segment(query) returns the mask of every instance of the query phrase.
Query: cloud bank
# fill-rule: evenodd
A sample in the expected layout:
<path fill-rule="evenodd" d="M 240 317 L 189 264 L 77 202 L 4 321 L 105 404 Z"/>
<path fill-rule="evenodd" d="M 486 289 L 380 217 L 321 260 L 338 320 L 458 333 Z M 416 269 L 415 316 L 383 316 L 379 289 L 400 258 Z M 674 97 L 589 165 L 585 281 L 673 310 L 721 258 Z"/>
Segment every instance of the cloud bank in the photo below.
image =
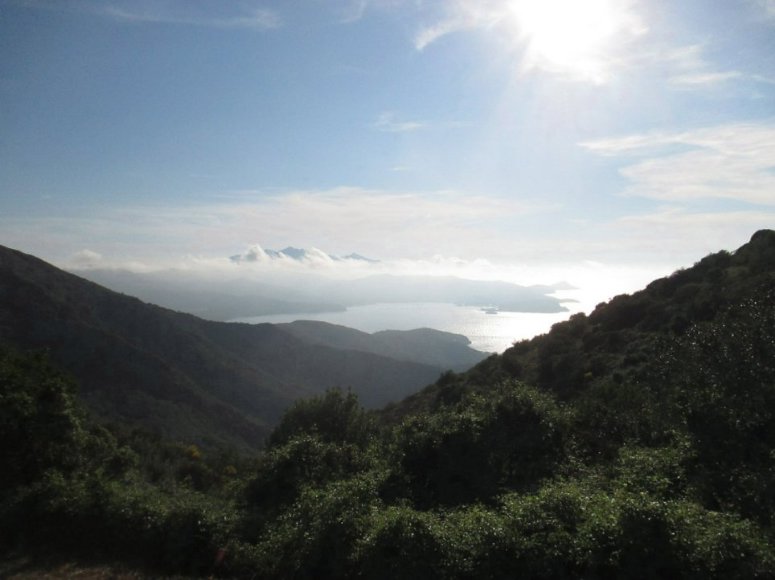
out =
<path fill-rule="evenodd" d="M 626 157 L 641 157 L 639 161 L 625 166 L 619 172 L 630 182 L 623 194 L 673 202 L 684 202 L 697 200 L 718 198 L 768 206 L 775 206 L 775 123 L 753 124 L 741 123 L 677 132 L 656 132 L 588 142 L 581 144 L 588 150 L 602 155 Z"/>
<path fill-rule="evenodd" d="M 378 259 L 424 259 L 437 254 L 472 259 L 480 256 L 498 260 L 514 253 L 512 233 L 519 231 L 520 224 L 561 210 L 559 205 L 519 196 L 499 197 L 452 191 L 416 192 L 394 192 L 352 187 L 342 187 L 325 190 L 296 190 L 280 192 L 248 191 L 218 195 L 204 201 L 153 205 L 148 203 L 122 207 L 82 208 L 78 215 L 19 218 L 0 218 L 2 229 L 0 242 L 59 260 L 85 248 L 115 259 L 151 260 L 157 256 L 183 255 L 230 256 L 256 241 L 269 248 L 301 247 L 322 248 L 333 255 L 344 256 L 353 252 Z M 48 232 L 44 240 L 39 235 L 40 231 Z"/>
<path fill-rule="evenodd" d="M 563 206 L 528 200 L 448 192 L 388 192 L 349 187 L 318 191 L 258 192 L 235 193 L 201 203 L 85 209 L 81 217 L 0 218 L 0 242 L 70 268 L 124 268 L 139 272 L 171 268 L 225 275 L 261 275 L 269 271 L 300 272 L 312 270 L 335 277 L 355 277 L 377 273 L 449 275 L 486 280 L 505 280 L 521 283 L 547 283 L 565 279 L 580 264 L 596 263 L 612 276 L 615 269 L 636 263 L 643 282 L 723 248 L 733 249 L 745 242 L 756 229 L 773 226 L 775 215 L 770 199 L 769 206 L 716 213 L 675 201 L 642 214 L 620 215 L 578 225 Z M 676 136 L 665 133 L 596 142 L 590 149 L 624 158 L 660 150 L 657 144 L 672 143 Z M 287 257 L 269 260 L 264 248 L 283 249 L 289 246 L 307 249 L 303 261 Z M 693 179 L 702 184 L 704 166 L 698 167 Z M 377 260 L 343 259 L 355 253 Z M 229 261 L 233 255 L 243 256 L 243 260 Z M 643 182 L 632 185 L 633 189 L 645 187 Z"/>

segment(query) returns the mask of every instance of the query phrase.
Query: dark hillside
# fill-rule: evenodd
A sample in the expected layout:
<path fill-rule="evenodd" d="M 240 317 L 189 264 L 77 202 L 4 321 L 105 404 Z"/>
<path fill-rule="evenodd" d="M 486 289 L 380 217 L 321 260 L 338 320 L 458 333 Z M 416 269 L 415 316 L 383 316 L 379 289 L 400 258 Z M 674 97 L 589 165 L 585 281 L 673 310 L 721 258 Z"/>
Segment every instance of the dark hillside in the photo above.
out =
<path fill-rule="evenodd" d="M 292 400 L 334 386 L 351 387 L 368 406 L 378 406 L 405 396 L 438 378 L 440 368 L 429 365 L 392 359 L 382 354 L 342 350 L 300 338 L 271 325 L 248 325 L 211 322 L 161 308 L 109 290 L 55 268 L 38 259 L 10 249 L 0 249 L 0 339 L 21 349 L 47 349 L 52 360 L 79 379 L 83 398 L 100 416 L 143 424 L 171 438 L 207 443 L 225 441 L 242 446 L 256 446 Z"/>
<path fill-rule="evenodd" d="M 484 359 L 488 354 L 470 348 L 470 340 L 465 336 L 427 328 L 404 331 L 386 330 L 370 334 L 342 326 L 322 322 L 301 320 L 292 323 L 276 325 L 282 329 L 309 342 L 331 346 L 336 348 L 368 352 L 384 355 L 394 359 L 434 365 L 441 369 L 459 371 L 465 370 Z"/>
<path fill-rule="evenodd" d="M 775 287 L 775 231 L 763 230 L 755 233 L 749 242 L 734 252 L 722 251 L 707 256 L 691 267 L 677 271 L 670 276 L 653 281 L 645 289 L 629 295 L 619 295 L 607 303 L 600 304 L 587 316 L 582 313 L 573 315 L 568 321 L 555 324 L 549 333 L 519 342 L 499 356 L 492 356 L 464 374 L 454 378 L 445 376 L 446 386 L 437 384 L 412 397 L 390 412 L 399 414 L 433 407 L 441 391 L 449 392 L 464 385 L 479 385 L 505 379 L 518 379 L 553 393 L 563 399 L 574 398 L 594 383 L 609 380 L 617 384 L 636 380 L 646 364 L 663 349 L 665 342 L 682 336 L 694 325 L 713 320 L 728 308 L 745 300 L 764 295 Z"/>
<path fill-rule="evenodd" d="M 462 374 L 446 373 L 430 388 L 394 407 L 383 422 L 361 407 L 355 394 L 336 389 L 292 403 L 258 455 L 243 461 L 232 451 L 177 444 L 128 428 L 107 430 L 91 423 L 74 398 L 74 386 L 41 358 L 0 349 L 0 458 L 6 477 L 0 480 L 0 549 L 23 555 L 55 553 L 72 562 L 95 556 L 143 567 L 152 576 L 263 578 L 428 578 L 470 580 L 474 578 L 613 578 L 774 579 L 775 575 L 775 289 L 773 282 L 773 232 L 760 232 L 738 252 L 715 254 L 631 296 L 620 296 L 586 316 L 579 316 Z M 165 340 L 183 341 L 179 354 L 159 342 L 149 342 L 165 354 L 156 370 L 183 377 L 164 397 L 189 396 L 194 375 L 177 374 L 185 357 L 206 355 L 197 346 L 210 344 L 240 363 L 257 351 L 269 378 L 284 373 L 282 360 L 292 360 L 298 377 L 324 372 L 327 353 L 316 350 L 287 352 L 300 340 L 272 327 L 231 326 L 169 316 L 160 319 L 130 301 L 135 318 L 104 328 L 87 315 L 77 319 L 85 332 L 89 324 L 125 356 L 146 357 L 128 328 L 164 324 Z M 52 292 L 29 282 L 51 317 L 69 318 L 71 304 L 48 300 Z M 219 358 L 186 361 L 217 379 Z M 355 372 L 364 354 L 349 349 L 339 363 Z M 13 301 L 34 315 L 21 296 Z M 340 330 L 316 326 L 320 335 Z M 218 393 L 202 387 L 203 398 Z M 6 309 L 2 323 L 14 320 Z"/>

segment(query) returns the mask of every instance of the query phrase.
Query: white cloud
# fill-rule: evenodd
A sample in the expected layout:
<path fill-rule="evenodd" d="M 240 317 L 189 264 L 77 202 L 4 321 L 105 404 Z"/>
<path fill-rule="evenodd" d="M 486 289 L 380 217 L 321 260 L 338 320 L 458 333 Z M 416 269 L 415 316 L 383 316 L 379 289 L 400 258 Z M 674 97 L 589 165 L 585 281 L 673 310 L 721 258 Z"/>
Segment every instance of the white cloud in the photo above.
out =
<path fill-rule="evenodd" d="M 243 28 L 266 29 L 277 28 L 282 22 L 277 12 L 263 7 L 250 8 L 242 10 L 234 10 L 233 5 L 209 2 L 183 2 L 179 1 L 156 3 L 137 2 L 127 3 L 116 3 L 108 5 L 92 5 L 94 11 L 116 20 L 127 22 L 167 24 L 172 24 L 221 28 Z M 229 7 L 224 11 L 224 6 Z"/>
<path fill-rule="evenodd" d="M 244 252 L 230 257 L 231 262 L 239 264 L 256 264 L 267 265 L 271 267 L 288 265 L 299 266 L 303 269 L 310 267 L 314 268 L 329 267 L 338 267 L 345 263 L 356 261 L 364 261 L 367 265 L 373 262 L 369 260 L 358 260 L 350 255 L 343 257 L 334 256 L 314 247 L 308 248 L 285 248 L 281 250 L 273 249 L 265 250 L 258 244 L 253 244 Z"/>
<path fill-rule="evenodd" d="M 488 29 L 504 19 L 508 13 L 507 3 L 490 0 L 452 0 L 442 5 L 444 9 L 441 15 L 437 17 L 436 22 L 420 29 L 415 36 L 414 43 L 416 49 L 422 51 L 431 44 L 449 34 L 465 30 L 480 29 Z"/>
<path fill-rule="evenodd" d="M 342 23 L 351 23 L 356 22 L 362 19 L 370 2 L 367 0 L 347 0 L 344 4 L 342 11 L 341 20 Z"/>
<path fill-rule="evenodd" d="M 656 151 L 665 146 L 677 143 L 676 134 L 658 131 L 653 131 L 645 134 L 637 134 L 621 137 L 606 138 L 580 143 L 581 146 L 595 153 L 606 156 L 618 156 L 639 151 L 642 155 L 645 151 Z"/>
<path fill-rule="evenodd" d="M 621 0 L 617 2 L 598 0 L 591 4 L 584 5 L 568 0 L 556 0 L 550 5 L 544 0 L 455 0 L 442 3 L 443 9 L 430 24 L 422 28 L 415 36 L 414 42 L 416 50 L 423 50 L 445 36 L 462 31 L 480 31 L 497 37 L 512 51 L 520 52 L 523 71 L 538 70 L 562 75 L 569 78 L 600 83 L 606 81 L 611 69 L 620 67 L 627 62 L 623 56 L 629 49 L 630 44 L 642 37 L 648 30 L 636 12 L 636 0 Z"/>
<path fill-rule="evenodd" d="M 357 277 L 375 273 L 447 275 L 481 279 L 499 279 L 524 284 L 567 280 L 576 285 L 591 286 L 596 278 L 607 287 L 633 290 L 653 278 L 694 262 L 713 250 L 734 249 L 746 241 L 755 230 L 775 224 L 775 209 L 712 213 L 677 207 L 675 203 L 644 215 L 630 215 L 573 227 L 559 206 L 522 200 L 451 192 L 391 192 L 344 187 L 321 191 L 241 192 L 210 203 L 90 209 L 87 217 L 0 218 L 0 243 L 26 251 L 65 267 L 125 268 L 140 272 L 170 268 L 218 277 L 265 276 L 271 273 L 294 275 L 312 271 L 332 277 Z M 307 248 L 307 259 L 267 259 L 265 248 L 279 250 L 288 246 Z M 345 256 L 354 252 L 381 261 L 374 263 L 358 260 L 333 260 L 329 255 Z M 629 141 L 623 148 L 631 148 L 633 142 L 650 143 L 644 136 Z M 665 133 L 653 141 L 672 142 L 672 135 Z M 246 257 L 239 264 L 228 260 L 235 253 Z"/>
<path fill-rule="evenodd" d="M 380 131 L 398 133 L 412 132 L 423 128 L 427 126 L 426 122 L 407 120 L 401 120 L 395 112 L 389 111 L 383 111 L 377 118 L 372 127 Z"/>
<path fill-rule="evenodd" d="M 429 45 L 446 35 L 464 28 L 464 23 L 452 20 L 447 20 L 419 30 L 415 38 L 414 43 L 415 47 L 418 51 L 422 51 Z"/>
<path fill-rule="evenodd" d="M 680 132 L 661 132 L 588 142 L 581 145 L 594 152 L 609 156 L 638 155 L 645 158 L 619 171 L 631 184 L 625 189 L 624 194 L 668 201 L 683 201 L 720 198 L 765 205 L 775 205 L 775 123 L 756 124 L 732 124 Z"/>
<path fill-rule="evenodd" d="M 755 81 L 759 83 L 768 84 L 772 85 L 775 84 L 775 78 L 764 75 L 759 75 L 757 74 L 750 77 L 753 81 Z"/>
<path fill-rule="evenodd" d="M 608 225 L 606 235 L 617 238 L 621 253 L 629 255 L 633 264 L 643 259 L 668 263 L 674 268 L 689 266 L 695 261 L 711 253 L 724 249 L 732 251 L 747 242 L 755 231 L 762 229 L 771 229 L 775 219 L 775 211 L 759 210 L 724 212 L 692 211 L 684 207 L 666 206 L 648 214 L 624 216 Z"/>
<path fill-rule="evenodd" d="M 389 192 L 348 187 L 320 191 L 293 191 L 280 193 L 244 192 L 220 202 L 99 209 L 89 209 L 88 217 L 0 218 L 0 242 L 41 255 L 62 260 L 85 246 L 113 259 L 157 263 L 183 255 L 231 256 L 255 241 L 275 250 L 290 246 L 321 249 L 338 256 L 354 252 L 377 259 L 422 258 L 435 254 L 497 257 L 513 253 L 512 232 L 519 232 L 519 224 L 534 219 L 537 214 L 557 211 L 557 206 L 548 203 L 447 191 L 435 192 Z"/>
<path fill-rule="evenodd" d="M 545 0 L 453 0 L 442 4 L 443 9 L 430 24 L 421 29 L 414 38 L 415 49 L 422 51 L 447 35 L 467 31 L 480 31 L 503 40 L 508 49 L 520 53 L 522 72 L 536 70 L 578 80 L 605 83 L 616 74 L 626 71 L 655 72 L 674 90 L 688 91 L 715 88 L 740 79 L 761 82 L 764 77 L 737 70 L 720 69 L 706 58 L 706 44 L 676 45 L 662 36 L 649 35 L 650 29 L 644 18 L 640 0 L 624 0 L 616 1 L 598 0 L 585 11 L 582 4 L 564 0 L 557 0 L 551 10 Z M 530 15 L 541 14 L 541 26 L 550 30 L 531 30 Z M 769 13 L 775 15 L 775 0 L 760 0 Z M 595 32 L 575 32 L 577 26 L 586 31 L 597 27 L 604 38 L 594 39 Z M 564 11 L 567 21 L 561 21 Z M 544 7 L 536 12 L 537 4 Z"/>
<path fill-rule="evenodd" d="M 238 260 L 231 259 L 234 261 L 252 263 L 261 263 L 270 262 L 271 258 L 259 244 L 253 244 L 242 254 L 238 256 Z"/>
<path fill-rule="evenodd" d="M 707 236 L 708 231 L 714 231 L 714 246 L 730 248 L 741 235 L 748 237 L 756 230 L 766 228 L 775 221 L 775 211 L 698 212 L 693 213 L 680 206 L 666 206 L 653 213 L 641 215 L 624 216 L 615 221 L 615 225 L 621 226 L 630 231 L 636 229 L 667 245 L 672 245 L 674 241 L 688 238 L 700 239 Z M 728 239 L 731 241 L 725 244 L 717 241 Z M 664 242 L 666 236 L 672 240 Z"/>
<path fill-rule="evenodd" d="M 448 253 L 466 249 L 467 244 L 481 245 L 495 242 L 491 226 L 492 221 L 518 218 L 549 209 L 548 206 L 511 199 L 462 194 L 457 192 L 386 192 L 352 188 L 338 188 L 324 191 L 291 192 L 271 197 L 265 197 L 255 202 L 204 210 L 217 212 L 230 224 L 233 231 L 260 230 L 262 239 L 277 245 L 279 240 L 293 245 L 318 246 L 337 254 L 345 254 L 353 251 L 376 258 L 402 256 L 418 257 L 440 252 Z"/>
<path fill-rule="evenodd" d="M 670 78 L 669 81 L 671 84 L 693 89 L 700 88 L 705 88 L 710 85 L 716 85 L 744 76 L 739 71 L 728 71 L 726 72 L 702 72 L 678 75 Z"/>
<path fill-rule="evenodd" d="M 755 0 L 765 13 L 769 17 L 775 19 L 775 0 Z"/>
<path fill-rule="evenodd" d="M 80 268 L 90 268 L 99 267 L 103 261 L 103 256 L 97 252 L 88 249 L 84 249 L 72 255 L 70 262 Z"/>
<path fill-rule="evenodd" d="M 745 77 L 740 71 L 715 71 L 712 64 L 707 61 L 704 55 L 705 48 L 704 44 L 693 44 L 662 51 L 652 54 L 654 61 L 663 64 L 667 70 L 668 83 L 675 88 L 686 90 L 703 90 L 715 85 L 719 85 L 731 80 Z"/>
<path fill-rule="evenodd" d="M 318 0 L 322 3 L 327 4 L 335 11 L 340 23 L 345 24 L 349 24 L 356 23 L 366 16 L 367 12 L 379 10 L 383 11 L 398 8 L 403 8 L 408 2 L 408 0 Z"/>

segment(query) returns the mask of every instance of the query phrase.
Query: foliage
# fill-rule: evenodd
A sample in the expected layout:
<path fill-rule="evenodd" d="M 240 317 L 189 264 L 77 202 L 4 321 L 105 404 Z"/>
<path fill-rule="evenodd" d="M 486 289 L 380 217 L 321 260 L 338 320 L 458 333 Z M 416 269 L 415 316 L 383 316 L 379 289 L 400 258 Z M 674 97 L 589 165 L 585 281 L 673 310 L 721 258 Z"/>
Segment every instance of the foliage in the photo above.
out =
<path fill-rule="evenodd" d="M 258 539 L 247 562 L 243 561 L 239 565 L 268 578 L 344 578 L 356 576 L 355 557 L 355 544 L 367 531 L 370 515 L 380 506 L 375 479 L 367 475 L 345 480 L 331 482 L 325 485 L 306 487 L 295 501 L 279 515 Z"/>
<path fill-rule="evenodd" d="M 49 469 L 71 472 L 84 464 L 87 460 L 88 433 L 83 424 L 83 416 L 77 406 L 74 396 L 74 383 L 54 371 L 43 356 L 23 357 L 10 351 L 5 350 L 0 353 L 0 439 L 3 443 L 0 449 L 0 463 L 3 467 L 4 476 L 0 482 L 0 491 L 31 483 L 40 477 Z"/>
<path fill-rule="evenodd" d="M 322 395 L 296 401 L 285 413 L 277 426 L 272 432 L 268 441 L 269 448 L 283 445 L 296 436 L 303 433 L 317 436 L 322 441 L 330 443 L 347 443 L 363 447 L 368 444 L 374 434 L 375 428 L 373 419 L 361 408 L 356 395 L 351 392 L 344 393 L 341 389 L 334 388 L 328 390 Z"/>
<path fill-rule="evenodd" d="M 123 559 L 147 567 L 148 573 L 266 578 L 775 578 L 775 234 L 764 232 L 735 254 L 721 253 L 653 284 L 637 296 L 620 298 L 554 327 L 548 335 L 519 343 L 501 356 L 490 357 L 468 373 L 447 373 L 425 391 L 391 408 L 378 424 L 351 393 L 336 389 L 290 406 L 259 458 L 245 459 L 234 452 L 188 441 L 173 442 L 133 428 L 96 426 L 74 397 L 74 385 L 41 358 L 0 351 L 0 457 L 5 472 L 0 487 L 0 546 Z"/>
<path fill-rule="evenodd" d="M 694 327 L 680 344 L 665 355 L 664 368 L 674 385 L 674 404 L 680 409 L 697 455 L 696 476 L 708 502 L 716 508 L 737 510 L 770 525 L 775 514 L 775 290 L 762 292 L 728 310 L 714 322 Z"/>
<path fill-rule="evenodd" d="M 409 418 L 396 429 L 392 449 L 394 470 L 386 488 L 386 493 L 398 496 L 405 494 L 419 506 L 453 505 L 489 500 L 503 489 L 524 489 L 537 484 L 544 478 L 550 476 L 564 456 L 568 421 L 567 416 L 550 396 L 519 383 L 509 382 L 501 385 L 484 395 L 472 393 L 455 406 L 445 408 L 432 415 Z"/>
<path fill-rule="evenodd" d="M 256 474 L 246 486 L 245 497 L 247 507 L 255 512 L 261 519 L 286 507 L 298 498 L 306 487 L 319 487 L 336 480 L 365 471 L 369 466 L 369 457 L 364 451 L 351 444 L 338 445 L 323 441 L 315 435 L 300 435 L 280 447 L 271 448 L 262 458 L 256 470 Z"/>

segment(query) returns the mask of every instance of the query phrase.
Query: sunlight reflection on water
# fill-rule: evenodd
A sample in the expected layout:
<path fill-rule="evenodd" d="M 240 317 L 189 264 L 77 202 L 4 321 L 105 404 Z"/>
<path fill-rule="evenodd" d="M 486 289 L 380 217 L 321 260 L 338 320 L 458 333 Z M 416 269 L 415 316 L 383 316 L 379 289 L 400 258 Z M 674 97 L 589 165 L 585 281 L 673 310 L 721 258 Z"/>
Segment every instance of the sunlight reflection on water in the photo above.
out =
<path fill-rule="evenodd" d="M 370 333 L 382 330 L 409 330 L 419 328 L 430 328 L 465 335 L 471 342 L 471 348 L 486 352 L 502 352 L 516 341 L 548 332 L 552 324 L 567 319 L 573 312 L 550 313 L 534 313 L 500 312 L 496 314 L 488 314 L 478 307 L 438 303 L 382 303 L 373 305 L 349 307 L 346 311 L 314 314 L 303 314 L 271 315 L 238 319 L 234 322 L 263 323 L 281 323 L 299 320 L 317 320 L 345 326 Z M 573 304 L 568 304 L 570 310 L 577 311 Z"/>

